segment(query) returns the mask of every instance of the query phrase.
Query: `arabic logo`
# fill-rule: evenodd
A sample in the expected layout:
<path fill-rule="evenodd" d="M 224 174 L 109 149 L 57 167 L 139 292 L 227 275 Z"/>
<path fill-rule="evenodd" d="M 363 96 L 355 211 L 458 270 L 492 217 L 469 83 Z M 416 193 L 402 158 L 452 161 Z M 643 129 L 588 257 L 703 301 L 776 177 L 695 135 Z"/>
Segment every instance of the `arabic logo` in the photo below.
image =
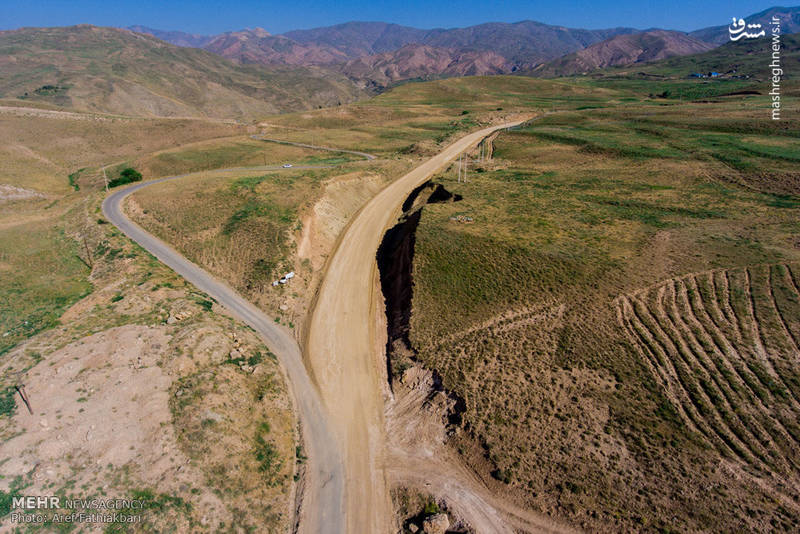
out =
<path fill-rule="evenodd" d="M 765 30 L 762 29 L 760 32 L 754 32 L 752 33 L 748 30 L 756 30 L 761 28 L 761 24 L 746 24 L 745 19 L 733 17 L 731 26 L 728 28 L 731 41 L 737 41 L 742 38 L 756 38 L 765 36 Z"/>

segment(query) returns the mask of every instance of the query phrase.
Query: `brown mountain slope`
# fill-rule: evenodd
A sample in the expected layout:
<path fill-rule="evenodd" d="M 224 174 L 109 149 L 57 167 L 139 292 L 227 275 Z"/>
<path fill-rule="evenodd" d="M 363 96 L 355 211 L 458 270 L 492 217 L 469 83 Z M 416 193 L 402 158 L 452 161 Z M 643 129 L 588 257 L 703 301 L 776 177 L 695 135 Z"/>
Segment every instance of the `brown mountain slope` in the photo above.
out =
<path fill-rule="evenodd" d="M 531 75 L 545 77 L 570 75 L 583 73 L 606 67 L 633 64 L 659 60 L 674 56 L 681 56 L 704 52 L 713 49 L 713 45 L 700 41 L 680 32 L 661 30 L 652 30 L 630 35 L 619 35 L 539 66 L 530 71 Z"/>
<path fill-rule="evenodd" d="M 601 30 L 574 29 L 528 21 L 513 23 L 489 23 L 463 28 L 423 30 L 399 25 L 376 22 L 350 22 L 334 26 L 289 32 L 283 35 L 272 36 L 263 31 L 245 30 L 218 35 L 204 46 L 206 50 L 243 63 L 259 63 L 269 65 L 331 65 L 373 55 L 395 52 L 408 45 L 419 44 L 464 52 L 489 52 L 503 57 L 509 67 L 503 72 L 509 72 L 513 69 L 528 68 L 540 63 L 583 48 L 588 45 L 616 35 L 636 32 L 629 28 L 617 28 Z M 387 60 L 387 56 L 374 61 Z M 449 75 L 444 71 L 438 75 Z"/>
<path fill-rule="evenodd" d="M 326 65 L 344 62 L 351 58 L 347 54 L 333 47 L 327 45 L 314 43 L 300 43 L 283 36 L 274 36 L 260 29 L 224 33 L 215 37 L 204 46 L 206 50 L 241 63 L 250 64 L 303 66 Z"/>
<path fill-rule="evenodd" d="M 474 51 L 489 51 L 500 55 L 521 68 L 527 65 L 534 65 L 580 49 L 613 36 L 638 31 L 630 28 L 617 28 L 596 30 L 574 29 L 527 20 L 514 23 L 499 23 L 493 22 L 460 28 L 422 30 L 404 26 L 375 22 L 350 22 L 328 27 L 288 32 L 285 36 L 304 44 L 313 43 L 332 47 L 347 53 L 351 58 L 395 50 L 405 45 L 416 43 L 435 47 Z"/>
<path fill-rule="evenodd" d="M 40 101 L 78 110 L 106 112 L 137 116 L 245 118 L 278 112 L 316 108 L 353 100 L 362 93 L 344 76 L 314 68 L 248 66 L 240 65 L 204 50 L 177 47 L 152 37 L 125 30 L 82 25 L 62 28 L 30 28 L 0 32 L 0 97 Z"/>
<path fill-rule="evenodd" d="M 486 51 L 467 51 L 410 44 L 395 51 L 367 56 L 352 60 L 341 66 L 341 72 L 363 87 L 382 89 L 400 80 L 417 79 L 429 79 L 442 77 L 500 74 L 511 71 L 511 63 L 497 53 Z"/>
<path fill-rule="evenodd" d="M 800 32 L 800 6 L 790 7 L 776 7 L 778 6 L 753 14 L 748 15 L 744 18 L 748 24 L 761 24 L 763 29 L 768 33 L 771 29 L 770 23 L 775 16 L 780 22 L 781 35 L 790 34 Z M 719 46 L 724 44 L 730 41 L 729 24 L 705 28 L 693 31 L 688 34 L 692 37 Z M 741 16 L 741 14 L 732 13 L 731 17 L 734 15 Z M 731 20 L 730 18 L 726 20 L 730 24 Z"/>
<path fill-rule="evenodd" d="M 157 38 L 177 46 L 199 48 L 201 48 L 214 38 L 212 36 L 195 34 L 179 31 L 164 31 L 140 25 L 135 25 L 124 28 L 137 33 L 142 33 L 151 35 Z"/>

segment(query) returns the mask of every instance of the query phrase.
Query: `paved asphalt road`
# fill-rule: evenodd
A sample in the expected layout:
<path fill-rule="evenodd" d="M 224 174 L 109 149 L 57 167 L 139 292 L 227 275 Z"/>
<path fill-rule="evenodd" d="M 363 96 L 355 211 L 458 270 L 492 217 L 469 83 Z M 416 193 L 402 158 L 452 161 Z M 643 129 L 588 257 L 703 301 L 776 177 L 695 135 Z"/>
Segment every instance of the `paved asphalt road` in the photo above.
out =
<path fill-rule="evenodd" d="M 303 363 L 301 350 L 291 333 L 245 299 L 234 290 L 185 258 L 167 244 L 147 232 L 127 218 L 122 209 L 123 200 L 134 191 L 162 182 L 182 178 L 187 175 L 182 175 L 140 183 L 115 191 L 106 198 L 102 206 L 105 217 L 130 238 L 199 289 L 224 306 L 261 336 L 268 348 L 275 353 L 286 370 L 299 412 L 306 452 L 308 457 L 307 470 L 308 479 L 304 497 L 300 532 L 344 534 L 344 470 L 342 456 L 328 423 L 328 416 L 322 406 L 318 392 L 312 383 Z M 301 169 L 310 167 L 297 166 L 292 169 Z M 218 172 L 225 172 L 233 169 L 226 169 Z M 258 167 L 265 170 L 269 167 Z"/>

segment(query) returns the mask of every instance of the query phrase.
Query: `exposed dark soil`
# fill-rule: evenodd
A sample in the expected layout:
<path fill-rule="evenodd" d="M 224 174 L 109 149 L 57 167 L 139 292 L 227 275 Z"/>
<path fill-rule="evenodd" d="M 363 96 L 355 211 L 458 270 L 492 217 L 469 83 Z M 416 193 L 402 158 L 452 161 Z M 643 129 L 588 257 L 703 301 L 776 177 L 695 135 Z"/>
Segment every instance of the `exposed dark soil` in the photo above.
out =
<path fill-rule="evenodd" d="M 403 369 L 393 369 L 393 362 L 400 358 L 406 358 L 416 361 L 416 352 L 412 346 L 409 338 L 413 291 L 413 263 L 417 229 L 425 204 L 460 201 L 462 197 L 451 193 L 442 185 L 428 181 L 412 191 L 402 205 L 403 212 L 395 226 L 387 230 L 377 252 L 377 261 L 380 274 L 381 288 L 386 302 L 387 330 L 386 361 L 390 387 L 396 372 L 401 373 Z M 460 422 L 460 411 L 463 411 L 463 400 L 456 398 L 456 413 L 451 414 L 450 422 L 456 424 Z M 438 390 L 442 390 L 441 379 L 434 369 L 434 376 Z"/>

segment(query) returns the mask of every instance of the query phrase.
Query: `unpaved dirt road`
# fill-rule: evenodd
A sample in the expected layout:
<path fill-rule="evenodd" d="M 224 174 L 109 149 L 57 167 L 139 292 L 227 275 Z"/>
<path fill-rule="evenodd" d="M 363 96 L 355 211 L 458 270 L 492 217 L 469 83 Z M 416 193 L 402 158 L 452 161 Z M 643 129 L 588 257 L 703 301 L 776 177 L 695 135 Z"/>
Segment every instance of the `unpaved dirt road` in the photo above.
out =
<path fill-rule="evenodd" d="M 290 332 L 277 324 L 268 316 L 242 297 L 234 290 L 185 258 L 167 244 L 145 231 L 125 216 L 122 209 L 123 200 L 133 192 L 157 183 L 183 177 L 177 176 L 137 184 L 112 193 L 103 201 L 103 214 L 122 232 L 180 275 L 229 310 L 258 333 L 272 352 L 276 354 L 286 370 L 299 413 L 308 460 L 306 487 L 302 505 L 300 531 L 308 534 L 325 533 L 339 534 L 346 531 L 342 505 L 344 493 L 344 467 L 340 451 L 319 396 L 306 371 L 298 344 Z"/>
<path fill-rule="evenodd" d="M 306 343 L 306 356 L 326 407 L 331 416 L 331 427 L 344 454 L 345 476 L 345 505 L 346 531 L 350 533 L 384 533 L 392 531 L 392 510 L 384 464 L 385 446 L 384 405 L 385 363 L 381 361 L 383 341 L 375 318 L 383 313 L 379 291 L 376 252 L 385 231 L 398 218 L 402 203 L 411 191 L 464 151 L 497 130 L 514 126 L 525 121 L 518 121 L 484 129 L 467 135 L 450 145 L 443 151 L 382 190 L 357 214 L 343 234 L 326 270 L 311 317 Z"/>
<path fill-rule="evenodd" d="M 280 144 L 326 151 L 351 154 L 363 157 L 368 160 L 373 160 L 377 157 L 368 153 L 357 151 L 309 144 L 287 141 L 265 137 L 262 133 L 249 136 L 253 139 Z"/>

